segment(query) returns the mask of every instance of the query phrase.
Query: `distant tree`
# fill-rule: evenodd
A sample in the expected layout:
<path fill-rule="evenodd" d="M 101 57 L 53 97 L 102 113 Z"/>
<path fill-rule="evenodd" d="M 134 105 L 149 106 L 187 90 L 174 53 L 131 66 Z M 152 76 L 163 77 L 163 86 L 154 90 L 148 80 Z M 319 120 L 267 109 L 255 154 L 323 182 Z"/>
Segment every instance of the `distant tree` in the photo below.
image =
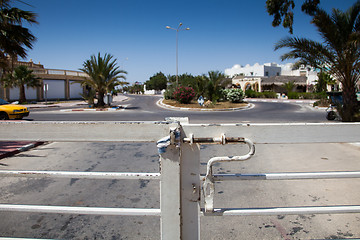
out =
<path fill-rule="evenodd" d="M 27 56 L 27 52 L 26 48 L 32 49 L 33 43 L 36 39 L 34 35 L 26 28 L 21 25 L 24 23 L 30 24 L 37 23 L 36 18 L 36 14 L 32 12 L 19 9 L 11 6 L 11 0 L 0 0 L 0 63 L 0 67 L 3 71 L 6 70 L 10 70 L 14 67 L 9 65 L 8 56 L 14 62 L 19 55 L 22 59 Z"/>
<path fill-rule="evenodd" d="M 293 9 L 295 8 L 295 4 L 294 0 L 267 0 L 266 3 L 267 12 L 273 17 L 272 25 L 275 27 L 279 26 L 282 22 L 282 24 L 284 28 L 288 28 L 290 33 L 292 34 L 293 32 L 293 20 L 294 16 Z M 320 0 L 305 0 L 303 3 L 301 8 L 303 12 L 304 12 L 310 15 L 313 15 L 316 11 L 320 2 Z"/>
<path fill-rule="evenodd" d="M 322 71 L 317 74 L 318 76 L 318 80 L 316 81 L 315 90 L 315 91 L 319 93 L 320 92 L 326 92 L 327 90 L 327 85 L 330 84 L 334 84 L 335 82 L 332 78 L 328 73 Z"/>
<path fill-rule="evenodd" d="M 145 82 L 146 86 L 146 89 L 151 90 L 151 89 L 160 91 L 161 90 L 166 89 L 167 85 L 167 79 L 165 75 L 161 72 L 160 72 L 158 73 L 157 73 L 151 77 L 150 78 L 149 80 Z"/>
<path fill-rule="evenodd" d="M 318 8 L 312 15 L 313 16 L 312 23 L 316 26 L 319 33 L 325 41 L 322 43 L 304 38 L 292 37 L 288 37 L 281 40 L 276 44 L 275 49 L 288 48 L 293 49 L 289 52 L 281 56 L 281 60 L 294 59 L 299 59 L 298 64 L 310 65 L 318 69 L 322 69 L 331 75 L 342 84 L 343 96 L 343 105 L 339 111 L 343 121 L 356 121 L 359 117 L 359 105 L 356 98 L 356 84 L 360 78 L 360 1 L 358 1 L 345 12 L 337 9 L 333 9 L 331 16 L 323 10 Z"/>
<path fill-rule="evenodd" d="M 144 84 L 138 83 L 140 82 L 135 82 L 132 86 L 128 87 L 129 92 L 135 94 L 143 94 L 144 92 Z"/>
<path fill-rule="evenodd" d="M 295 84 L 294 81 L 290 81 L 286 83 L 284 83 L 282 87 L 285 89 L 286 93 L 287 94 L 293 92 L 295 88 Z"/>
<path fill-rule="evenodd" d="M 119 66 L 117 66 L 116 59 L 113 59 L 113 56 L 107 53 L 102 57 L 100 53 L 98 53 L 98 56 L 92 55 L 90 59 L 85 61 L 82 68 L 80 70 L 87 74 L 90 77 L 83 79 L 85 80 L 80 83 L 84 86 L 88 86 L 92 88 L 97 92 L 98 96 L 98 106 L 101 107 L 105 106 L 104 97 L 106 93 L 110 93 L 116 86 L 120 84 L 121 81 L 118 79 L 126 79 L 125 75 L 122 74 L 127 74 L 127 72 L 119 69 Z"/>
<path fill-rule="evenodd" d="M 25 87 L 30 88 L 41 87 L 40 78 L 34 75 L 32 70 L 28 69 L 26 66 L 21 65 L 14 68 L 13 72 L 6 75 L 7 76 L 0 81 L 3 83 L 4 87 L 15 88 L 13 87 L 18 87 L 19 89 L 19 102 L 22 103 L 26 102 Z"/>
<path fill-rule="evenodd" d="M 205 92 L 206 97 L 211 101 L 217 101 L 220 97 L 221 94 L 220 89 L 222 89 L 223 85 L 223 82 L 225 78 L 225 76 L 222 72 L 218 71 L 210 71 L 209 70 L 208 75 L 203 75 L 203 77 L 205 80 L 206 81 Z"/>

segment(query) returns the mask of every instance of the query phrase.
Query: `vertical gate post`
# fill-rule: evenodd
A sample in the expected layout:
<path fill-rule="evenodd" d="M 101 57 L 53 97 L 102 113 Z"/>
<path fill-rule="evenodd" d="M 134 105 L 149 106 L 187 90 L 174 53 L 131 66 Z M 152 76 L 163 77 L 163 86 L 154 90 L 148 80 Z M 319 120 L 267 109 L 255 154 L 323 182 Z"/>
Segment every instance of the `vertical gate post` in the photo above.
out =
<path fill-rule="evenodd" d="M 184 240 L 200 240 L 200 208 L 199 204 L 200 200 L 200 188 L 201 190 L 200 181 L 200 145 L 196 144 L 182 143 L 181 146 L 181 165 L 180 163 L 181 171 L 181 193 L 180 191 L 181 199 L 181 238 Z"/>
<path fill-rule="evenodd" d="M 160 187 L 160 197 L 161 219 L 161 240 L 181 240 L 181 224 L 180 201 L 180 148 L 173 145 L 167 146 L 166 152 L 160 155 L 160 166 L 161 170 Z"/>

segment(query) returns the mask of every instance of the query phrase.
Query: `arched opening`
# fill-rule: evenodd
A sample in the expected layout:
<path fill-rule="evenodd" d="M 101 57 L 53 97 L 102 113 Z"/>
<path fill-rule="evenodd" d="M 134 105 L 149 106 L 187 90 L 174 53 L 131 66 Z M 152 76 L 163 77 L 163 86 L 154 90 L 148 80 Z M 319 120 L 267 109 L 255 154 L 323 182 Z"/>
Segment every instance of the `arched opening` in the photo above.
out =
<path fill-rule="evenodd" d="M 247 90 L 251 90 L 251 85 L 248 81 L 245 85 L 244 89 Z"/>

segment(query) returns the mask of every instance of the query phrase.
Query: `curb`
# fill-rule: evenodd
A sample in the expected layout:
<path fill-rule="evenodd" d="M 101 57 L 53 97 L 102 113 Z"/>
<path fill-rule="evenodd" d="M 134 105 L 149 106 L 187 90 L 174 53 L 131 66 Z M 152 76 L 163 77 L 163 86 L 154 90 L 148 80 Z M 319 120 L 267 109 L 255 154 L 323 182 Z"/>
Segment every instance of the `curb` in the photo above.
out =
<path fill-rule="evenodd" d="M 61 109 L 60 112 L 80 112 L 85 111 L 92 112 L 96 112 L 113 111 L 117 111 L 125 109 L 120 105 L 118 107 L 114 108 L 95 109 L 91 108 L 77 109 Z"/>
<path fill-rule="evenodd" d="M 16 149 L 10 152 L 6 152 L 2 154 L 0 154 L 0 159 L 1 159 L 13 156 L 19 153 L 23 152 L 41 145 L 45 143 L 46 142 L 33 142 L 35 143 L 31 143 Z"/>
<path fill-rule="evenodd" d="M 317 100 L 309 99 L 302 100 L 292 99 L 273 99 L 255 98 L 247 98 L 243 100 L 245 100 L 249 102 L 272 102 L 289 103 L 310 103 L 310 104 L 315 102 Z"/>
<path fill-rule="evenodd" d="M 251 109 L 255 106 L 253 104 L 249 103 L 247 106 L 238 108 L 219 109 L 207 109 L 192 108 L 176 107 L 169 105 L 163 103 L 164 98 L 160 99 L 155 103 L 160 107 L 165 108 L 170 110 L 181 111 L 185 111 L 204 112 L 216 112 L 221 111 L 219 112 L 226 111 L 238 111 Z"/>

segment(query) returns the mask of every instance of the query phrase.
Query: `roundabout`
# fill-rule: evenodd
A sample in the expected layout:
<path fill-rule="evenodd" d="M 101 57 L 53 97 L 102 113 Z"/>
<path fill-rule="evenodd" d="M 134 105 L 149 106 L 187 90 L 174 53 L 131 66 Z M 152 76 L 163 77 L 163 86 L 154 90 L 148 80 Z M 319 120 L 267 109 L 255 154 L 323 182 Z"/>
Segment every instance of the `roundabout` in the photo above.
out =
<path fill-rule="evenodd" d="M 252 109 L 255 105 L 250 103 L 245 102 L 241 103 L 228 103 L 228 102 L 224 104 L 222 103 L 217 103 L 214 105 L 206 107 L 207 106 L 200 106 L 200 105 L 196 103 L 186 104 L 181 104 L 173 100 L 167 100 L 163 98 L 162 98 L 157 101 L 157 105 L 160 107 L 171 110 L 180 111 L 187 111 L 206 112 L 227 111 L 238 111 Z"/>

